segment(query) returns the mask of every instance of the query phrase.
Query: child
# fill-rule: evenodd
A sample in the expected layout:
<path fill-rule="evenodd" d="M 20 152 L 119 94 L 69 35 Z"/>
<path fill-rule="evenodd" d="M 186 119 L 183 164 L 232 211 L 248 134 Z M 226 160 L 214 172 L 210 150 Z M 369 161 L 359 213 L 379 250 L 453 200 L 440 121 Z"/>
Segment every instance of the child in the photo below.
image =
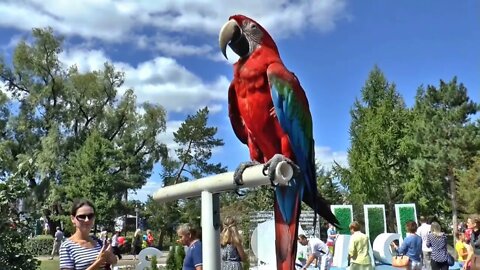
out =
<path fill-rule="evenodd" d="M 458 255 L 457 260 L 462 267 L 468 255 L 466 244 L 465 241 L 465 237 L 464 233 L 460 232 L 457 232 L 455 236 L 456 238 L 455 250 L 457 254 Z"/>

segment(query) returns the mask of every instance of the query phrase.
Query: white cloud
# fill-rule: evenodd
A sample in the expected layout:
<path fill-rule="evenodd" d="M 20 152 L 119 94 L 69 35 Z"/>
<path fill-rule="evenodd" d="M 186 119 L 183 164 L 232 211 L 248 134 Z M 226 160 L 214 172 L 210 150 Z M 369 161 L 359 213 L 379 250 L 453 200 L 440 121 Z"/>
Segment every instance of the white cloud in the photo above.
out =
<path fill-rule="evenodd" d="M 333 151 L 330 147 L 324 146 L 315 146 L 315 156 L 316 160 L 320 163 L 320 165 L 325 167 L 329 169 L 333 167 L 334 163 L 335 162 L 336 162 L 343 166 L 347 167 L 348 165 L 348 155 L 346 151 Z"/>
<path fill-rule="evenodd" d="M 134 191 L 133 190 L 129 192 L 129 200 L 138 200 L 144 202 L 148 199 L 148 195 L 153 196 L 153 195 L 158 189 L 162 188 L 162 183 L 159 179 L 159 175 L 152 175 L 147 181 L 147 182 L 141 189 Z"/>
<path fill-rule="evenodd" d="M 338 21 L 348 17 L 346 10 L 346 0 L 307 0 L 303 1 L 289 0 L 271 0 L 259 1 L 254 4 L 250 1 L 176 0 L 151 1 L 147 0 L 91 0 L 79 1 L 57 0 L 38 0 L 10 1 L 0 2 L 0 25 L 27 31 L 34 27 L 41 27 L 52 26 L 56 31 L 69 36 L 78 36 L 88 39 L 93 38 L 113 42 L 134 42 L 142 48 L 155 47 L 164 53 L 177 56 L 181 54 L 192 55 L 200 55 L 210 51 L 212 46 L 216 45 L 216 36 L 220 28 L 230 15 L 241 13 L 256 19 L 261 24 L 276 38 L 286 37 L 300 33 L 305 29 L 313 29 L 321 32 L 332 31 Z M 165 43 L 164 36 L 172 36 L 172 34 L 184 37 L 203 37 L 207 36 L 213 41 L 208 44 L 198 45 L 186 44 L 186 41 L 177 41 L 172 44 Z M 147 41 L 151 40 L 142 33 L 145 29 L 151 29 L 156 33 L 151 46 L 147 46 Z M 211 54 L 207 54 L 207 58 L 211 58 Z"/>
<path fill-rule="evenodd" d="M 148 102 L 160 104 L 169 112 L 192 113 L 205 106 L 210 107 L 211 114 L 221 110 L 227 98 L 227 92 L 230 82 L 225 76 L 220 76 L 214 81 L 206 82 L 196 75 L 179 64 L 175 59 L 163 57 L 158 57 L 141 63 L 134 67 L 127 63 L 121 62 L 113 62 L 107 57 L 103 51 L 97 50 L 71 49 L 60 54 L 60 60 L 68 66 L 76 64 L 80 71 L 83 72 L 102 69 L 105 62 L 113 63 L 118 69 L 124 71 L 126 75 L 125 83 L 122 90 L 133 88 L 137 97 L 138 102 Z"/>
<path fill-rule="evenodd" d="M 162 133 L 157 136 L 157 140 L 160 142 L 165 144 L 169 150 L 169 156 L 174 158 L 175 154 L 175 150 L 178 146 L 174 141 L 174 137 L 173 133 L 177 131 L 183 121 L 168 121 L 166 127 L 166 132 Z"/>

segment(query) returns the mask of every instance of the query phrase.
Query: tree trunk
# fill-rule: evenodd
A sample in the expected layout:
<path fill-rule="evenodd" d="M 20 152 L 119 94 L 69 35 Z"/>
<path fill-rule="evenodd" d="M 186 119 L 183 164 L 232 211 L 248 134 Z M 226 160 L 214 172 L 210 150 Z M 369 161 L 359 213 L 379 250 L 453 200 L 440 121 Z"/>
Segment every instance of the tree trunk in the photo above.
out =
<path fill-rule="evenodd" d="M 447 181 L 449 182 L 451 198 L 452 218 L 453 230 L 454 242 L 455 244 L 455 236 L 457 232 L 458 226 L 458 208 L 456 192 L 456 183 L 455 178 L 450 170 L 449 174 L 447 177 Z"/>
<path fill-rule="evenodd" d="M 158 248 L 161 249 L 163 249 L 163 245 L 165 236 L 165 230 L 163 229 L 161 229 L 160 232 L 158 244 Z"/>

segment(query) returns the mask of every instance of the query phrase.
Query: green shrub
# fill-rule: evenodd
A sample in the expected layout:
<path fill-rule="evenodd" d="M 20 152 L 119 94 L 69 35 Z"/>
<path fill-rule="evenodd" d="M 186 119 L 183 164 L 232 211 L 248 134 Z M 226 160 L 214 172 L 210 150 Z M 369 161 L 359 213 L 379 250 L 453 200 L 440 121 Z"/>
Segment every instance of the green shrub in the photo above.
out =
<path fill-rule="evenodd" d="M 35 256 L 46 255 L 50 255 L 52 251 L 54 238 L 50 235 L 40 235 L 30 239 L 26 242 L 26 248 L 28 252 Z"/>
<path fill-rule="evenodd" d="M 175 251 L 177 246 L 176 245 L 170 247 L 170 251 L 168 253 L 167 261 L 165 270 L 166 269 L 169 270 L 175 270 L 182 269 L 182 267 L 178 268 L 177 264 L 175 260 Z"/>
<path fill-rule="evenodd" d="M 176 245 L 175 250 L 175 260 L 176 264 L 178 267 L 178 269 L 182 269 L 183 265 L 183 263 L 186 253 L 185 255 L 185 250 L 184 246 L 178 245 Z"/>
<path fill-rule="evenodd" d="M 21 214 L 16 207 L 19 199 L 29 196 L 31 192 L 23 180 L 13 177 L 6 179 L 0 177 L 0 264 L 0 269 L 5 270 L 38 269 L 39 261 L 31 254 L 27 251 L 26 247 L 27 237 L 34 231 L 32 226 L 28 225 L 34 222 L 27 217 Z"/>
<path fill-rule="evenodd" d="M 374 240 L 379 234 L 384 233 L 384 224 L 385 224 L 383 208 L 367 208 L 367 212 L 369 229 L 369 238 L 372 244 Z"/>
<path fill-rule="evenodd" d="M 150 270 L 159 270 L 159 269 L 157 265 L 157 257 L 155 256 L 153 256 L 151 260 L 151 265 Z"/>
<path fill-rule="evenodd" d="M 335 208 L 334 210 L 334 214 L 339 222 L 340 224 L 339 234 L 343 234 L 350 235 L 350 233 L 349 226 L 352 219 L 352 215 L 351 210 L 350 208 Z"/>

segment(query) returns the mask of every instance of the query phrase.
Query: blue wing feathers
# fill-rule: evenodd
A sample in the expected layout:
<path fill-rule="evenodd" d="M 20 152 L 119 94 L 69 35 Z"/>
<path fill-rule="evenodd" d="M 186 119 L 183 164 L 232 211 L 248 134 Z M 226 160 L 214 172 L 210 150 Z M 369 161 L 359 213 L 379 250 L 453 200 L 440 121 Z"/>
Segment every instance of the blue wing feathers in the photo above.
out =
<path fill-rule="evenodd" d="M 295 209 L 295 200 L 298 195 L 302 198 L 305 184 L 308 190 L 313 190 L 311 180 L 315 181 L 314 176 L 312 176 L 309 168 L 310 164 L 309 156 L 310 142 L 303 129 L 301 124 L 303 119 L 300 118 L 290 106 L 294 103 L 294 92 L 290 87 L 274 79 L 271 83 L 271 95 L 276 115 L 283 130 L 288 134 L 297 163 L 303 173 L 306 173 L 298 179 L 293 179 L 291 184 L 287 187 L 282 189 L 276 189 L 277 199 L 281 213 L 287 223 L 289 223 L 293 217 L 293 213 Z"/>

